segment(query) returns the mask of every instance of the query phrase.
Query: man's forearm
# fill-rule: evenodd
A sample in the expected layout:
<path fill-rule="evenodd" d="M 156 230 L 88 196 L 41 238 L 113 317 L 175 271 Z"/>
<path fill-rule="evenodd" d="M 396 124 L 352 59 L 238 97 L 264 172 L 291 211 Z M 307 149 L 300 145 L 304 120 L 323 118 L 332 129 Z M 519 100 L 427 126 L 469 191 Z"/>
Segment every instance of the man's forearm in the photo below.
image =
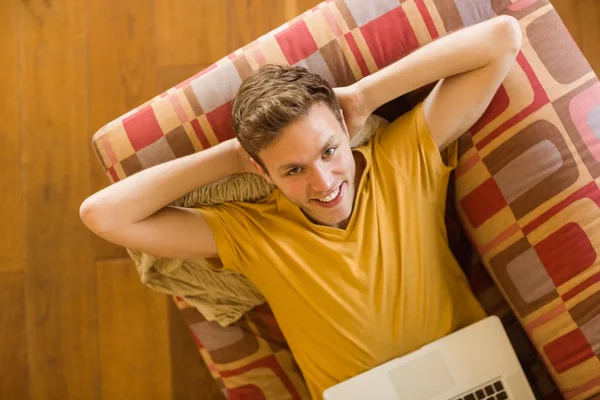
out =
<path fill-rule="evenodd" d="M 87 225 L 94 225 L 96 229 L 100 231 L 125 224 L 134 224 L 148 217 L 169 204 L 188 193 L 198 188 L 219 180 L 227 176 L 240 172 L 240 167 L 237 141 L 233 139 L 206 150 L 158 165 L 139 172 L 125 179 L 107 187 L 86 199 L 82 205 L 80 211 L 81 217 Z"/>
<path fill-rule="evenodd" d="M 503 43 L 508 42 L 506 36 L 510 30 L 506 26 L 519 24 L 513 17 L 502 16 L 465 28 L 447 35 L 428 44 L 381 70 L 361 80 L 355 84 L 363 105 L 369 114 L 385 103 L 421 87 L 444 78 L 481 68 L 501 56 L 506 49 Z"/>

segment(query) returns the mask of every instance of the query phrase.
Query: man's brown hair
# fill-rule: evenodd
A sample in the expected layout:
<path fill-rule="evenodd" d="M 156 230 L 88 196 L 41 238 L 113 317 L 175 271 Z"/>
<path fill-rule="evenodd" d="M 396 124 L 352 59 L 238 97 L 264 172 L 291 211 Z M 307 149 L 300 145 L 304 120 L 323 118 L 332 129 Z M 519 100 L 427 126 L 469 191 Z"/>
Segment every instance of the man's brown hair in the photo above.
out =
<path fill-rule="evenodd" d="M 267 172 L 264 165 L 258 156 L 258 152 L 273 143 L 283 128 L 289 124 L 307 115 L 312 106 L 321 102 L 330 108 L 343 127 L 342 118 L 339 104 L 333 90 L 326 80 L 302 67 L 267 64 L 254 72 L 245 79 L 238 91 L 232 106 L 232 123 L 235 134 L 242 148 Z"/>

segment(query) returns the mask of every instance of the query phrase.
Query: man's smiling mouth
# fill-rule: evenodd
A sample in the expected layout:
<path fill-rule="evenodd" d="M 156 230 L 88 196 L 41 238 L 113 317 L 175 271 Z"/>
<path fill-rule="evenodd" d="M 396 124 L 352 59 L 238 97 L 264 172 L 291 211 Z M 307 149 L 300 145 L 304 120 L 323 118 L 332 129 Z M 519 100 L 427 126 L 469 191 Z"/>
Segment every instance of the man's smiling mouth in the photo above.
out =
<path fill-rule="evenodd" d="M 344 180 L 335 190 L 328 195 L 321 198 L 315 199 L 311 199 L 310 202 L 316 205 L 327 208 L 332 208 L 338 205 L 341 201 L 343 197 L 347 186 Z"/>
<path fill-rule="evenodd" d="M 341 183 L 331 194 L 322 198 L 318 199 L 319 201 L 327 203 L 331 201 L 337 197 L 340 191 L 340 189 Z"/>

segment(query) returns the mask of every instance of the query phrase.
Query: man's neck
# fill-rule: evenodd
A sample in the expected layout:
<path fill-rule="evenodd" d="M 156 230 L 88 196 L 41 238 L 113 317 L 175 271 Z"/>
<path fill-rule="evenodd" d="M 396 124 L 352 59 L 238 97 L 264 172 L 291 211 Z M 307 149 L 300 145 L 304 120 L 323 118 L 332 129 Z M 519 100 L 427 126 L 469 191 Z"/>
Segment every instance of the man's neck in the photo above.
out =
<path fill-rule="evenodd" d="M 359 185 L 366 166 L 366 161 L 363 154 L 359 151 L 352 151 L 355 162 L 355 166 L 354 191 L 354 196 L 353 203 L 356 199 Z"/>
<path fill-rule="evenodd" d="M 338 224 L 337 228 L 346 229 L 347 226 L 352 216 L 355 211 L 356 200 L 361 179 L 365 169 L 366 165 L 366 161 L 364 155 L 359 151 L 353 151 L 352 153 L 354 158 L 355 164 L 354 190 L 352 206 L 352 210 L 350 214 L 347 219 Z"/>

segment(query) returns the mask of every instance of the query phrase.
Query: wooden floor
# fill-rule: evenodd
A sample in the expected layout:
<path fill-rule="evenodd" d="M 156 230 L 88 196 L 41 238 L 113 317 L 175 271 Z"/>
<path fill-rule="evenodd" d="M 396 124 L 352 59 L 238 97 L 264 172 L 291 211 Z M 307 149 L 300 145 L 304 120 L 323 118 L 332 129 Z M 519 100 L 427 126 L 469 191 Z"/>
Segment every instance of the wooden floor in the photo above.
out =
<path fill-rule="evenodd" d="M 78 206 L 88 196 L 108 183 L 91 150 L 90 137 L 97 128 L 319 2 L 308 0 L 0 0 L 0 51 L 0 276 L 0 399 L 217 399 L 221 397 L 200 358 L 182 320 L 169 299 L 142 286 L 124 250 L 96 238 L 79 222 Z M 596 71 L 600 71 L 600 2 L 596 0 L 554 0 L 557 9 Z"/>

